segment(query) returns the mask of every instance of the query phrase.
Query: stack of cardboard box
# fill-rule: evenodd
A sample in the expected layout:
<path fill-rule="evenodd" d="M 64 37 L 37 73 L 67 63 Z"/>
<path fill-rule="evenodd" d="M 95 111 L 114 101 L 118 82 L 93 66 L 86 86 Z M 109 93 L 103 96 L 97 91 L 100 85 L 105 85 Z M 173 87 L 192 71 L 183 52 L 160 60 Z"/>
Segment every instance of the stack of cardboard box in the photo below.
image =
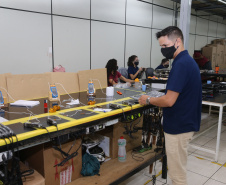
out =
<path fill-rule="evenodd" d="M 214 70 L 216 65 L 220 67 L 220 69 L 226 69 L 226 39 L 217 39 L 212 41 L 212 44 L 209 44 L 202 48 L 202 54 L 210 60 L 212 64 L 212 69 Z"/>

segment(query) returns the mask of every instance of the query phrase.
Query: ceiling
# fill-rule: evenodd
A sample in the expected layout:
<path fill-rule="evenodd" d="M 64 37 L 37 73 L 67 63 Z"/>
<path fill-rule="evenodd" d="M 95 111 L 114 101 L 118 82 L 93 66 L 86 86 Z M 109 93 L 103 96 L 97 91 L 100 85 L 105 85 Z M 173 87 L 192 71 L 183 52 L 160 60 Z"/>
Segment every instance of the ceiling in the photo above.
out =
<path fill-rule="evenodd" d="M 192 8 L 196 10 L 196 12 L 203 11 L 209 14 L 210 15 L 216 15 L 222 17 L 224 19 L 226 19 L 226 4 L 224 4 L 224 3 L 217 0 L 192 0 Z M 179 3 L 180 3 L 180 0 L 172 0 Z M 226 0 L 220 0 L 223 1 L 226 3 Z"/>

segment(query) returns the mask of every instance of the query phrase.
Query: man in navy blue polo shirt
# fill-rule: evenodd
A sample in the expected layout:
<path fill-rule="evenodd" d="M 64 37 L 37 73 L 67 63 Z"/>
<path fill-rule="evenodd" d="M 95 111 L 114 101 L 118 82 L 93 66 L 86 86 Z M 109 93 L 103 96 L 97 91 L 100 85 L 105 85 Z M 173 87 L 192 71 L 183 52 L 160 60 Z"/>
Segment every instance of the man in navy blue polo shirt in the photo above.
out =
<path fill-rule="evenodd" d="M 163 127 L 165 138 L 166 153 L 167 155 L 168 173 L 174 185 L 187 185 L 186 171 L 187 159 L 187 146 L 195 131 L 199 131 L 201 119 L 202 92 L 200 72 L 198 66 L 192 57 L 188 53 L 188 51 L 184 49 L 182 32 L 178 27 L 170 26 L 155 34 L 161 47 L 162 54 L 168 59 L 174 59 L 167 83 L 165 96 L 155 98 L 144 95 L 138 100 L 141 105 L 152 104 L 163 108 Z"/>

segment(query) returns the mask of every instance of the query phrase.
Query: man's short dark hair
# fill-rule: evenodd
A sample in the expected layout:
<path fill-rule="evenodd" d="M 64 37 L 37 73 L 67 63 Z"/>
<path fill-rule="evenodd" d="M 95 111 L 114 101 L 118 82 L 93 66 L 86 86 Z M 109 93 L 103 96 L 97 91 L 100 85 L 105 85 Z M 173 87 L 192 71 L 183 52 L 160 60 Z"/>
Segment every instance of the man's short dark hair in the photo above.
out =
<path fill-rule="evenodd" d="M 169 36 L 167 37 L 171 40 L 177 39 L 175 38 L 179 38 L 183 41 L 182 42 L 184 41 L 183 37 L 183 33 L 182 32 L 178 27 L 174 26 L 170 26 L 166 28 L 161 31 L 156 33 L 156 35 L 157 39 L 158 39 L 163 36 Z"/>

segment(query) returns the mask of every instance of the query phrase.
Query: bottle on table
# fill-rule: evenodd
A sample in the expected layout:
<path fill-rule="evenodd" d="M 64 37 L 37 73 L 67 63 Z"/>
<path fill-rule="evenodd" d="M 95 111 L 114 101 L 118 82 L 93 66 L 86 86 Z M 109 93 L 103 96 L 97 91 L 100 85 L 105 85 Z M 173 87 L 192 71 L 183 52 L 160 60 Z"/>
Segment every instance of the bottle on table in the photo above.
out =
<path fill-rule="evenodd" d="M 126 161 L 126 150 L 125 145 L 126 147 L 126 141 L 122 135 L 119 140 L 118 138 L 118 144 L 119 148 L 118 149 L 118 161 L 122 162 Z"/>
<path fill-rule="evenodd" d="M 92 80 L 90 80 L 88 84 L 88 93 L 90 94 L 94 94 L 94 85 Z"/>

